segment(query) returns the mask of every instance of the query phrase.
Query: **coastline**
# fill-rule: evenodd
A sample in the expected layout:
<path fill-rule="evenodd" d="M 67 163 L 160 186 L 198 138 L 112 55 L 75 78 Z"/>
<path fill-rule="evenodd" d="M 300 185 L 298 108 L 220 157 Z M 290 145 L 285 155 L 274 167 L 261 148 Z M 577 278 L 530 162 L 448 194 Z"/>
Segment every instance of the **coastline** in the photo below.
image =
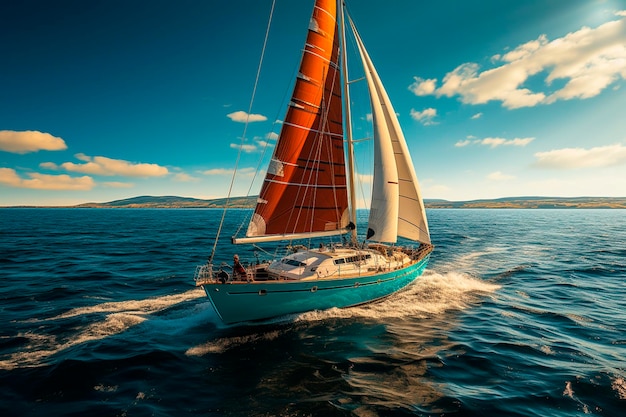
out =
<path fill-rule="evenodd" d="M 626 197 L 506 197 L 506 198 L 459 201 L 437 200 L 425 200 L 425 208 L 430 209 L 626 209 Z M 252 209 L 256 203 L 257 196 L 243 197 L 234 197 L 228 200 L 224 198 L 207 200 L 172 196 L 142 196 L 102 203 L 91 202 L 67 206 L 44 206 L 30 205 L 0 206 L 0 208 L 107 208 L 143 209 L 150 208 L 160 209 L 209 208 L 231 208 Z"/>

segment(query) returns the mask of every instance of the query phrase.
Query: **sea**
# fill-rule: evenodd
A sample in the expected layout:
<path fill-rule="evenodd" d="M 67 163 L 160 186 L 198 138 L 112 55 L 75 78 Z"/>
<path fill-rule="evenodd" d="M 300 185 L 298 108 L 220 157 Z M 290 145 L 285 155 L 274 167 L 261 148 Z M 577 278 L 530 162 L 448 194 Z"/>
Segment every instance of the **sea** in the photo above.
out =
<path fill-rule="evenodd" d="M 195 266 L 205 263 L 213 248 L 222 213 L 220 209 L 0 209 L 0 416 L 587 416 L 626 416 L 626 210 L 433 209 L 427 211 L 434 249 L 426 272 L 406 289 L 378 303 L 352 308 L 310 312 L 252 324 L 224 326 L 194 279 Z M 236 251 L 244 261 L 263 255 L 267 248 L 234 247 L 229 239 L 249 210 L 228 211 L 214 259 L 229 262 Z"/>

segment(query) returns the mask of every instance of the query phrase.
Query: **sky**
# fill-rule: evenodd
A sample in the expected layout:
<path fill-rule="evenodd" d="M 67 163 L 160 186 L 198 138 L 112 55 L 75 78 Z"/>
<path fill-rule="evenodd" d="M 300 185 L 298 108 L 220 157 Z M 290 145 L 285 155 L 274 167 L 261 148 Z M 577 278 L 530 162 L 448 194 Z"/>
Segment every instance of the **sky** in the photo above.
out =
<path fill-rule="evenodd" d="M 233 196 L 259 193 L 260 181 L 250 182 L 257 167 L 271 154 L 291 91 L 313 3 L 302 0 L 276 0 L 256 90 L 255 82 L 273 0 L 55 0 L 27 0 L 0 4 L 0 205 L 66 205 L 117 200 L 141 195 L 173 195 L 201 198 L 226 197 L 235 166 L 238 172 L 231 190 Z M 349 1 L 349 10 L 399 116 L 425 199 L 465 200 L 518 196 L 626 196 L 626 0 L 423 0 Z M 365 104 L 354 112 L 355 125 L 369 119 Z M 356 137 L 371 138 L 371 127 L 354 127 Z"/>

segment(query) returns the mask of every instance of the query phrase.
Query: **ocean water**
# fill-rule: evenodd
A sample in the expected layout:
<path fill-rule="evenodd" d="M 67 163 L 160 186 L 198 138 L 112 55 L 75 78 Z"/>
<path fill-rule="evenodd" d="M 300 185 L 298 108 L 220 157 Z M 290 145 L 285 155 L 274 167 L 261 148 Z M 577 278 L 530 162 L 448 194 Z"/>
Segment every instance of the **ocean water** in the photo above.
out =
<path fill-rule="evenodd" d="M 221 210 L 4 209 L 0 211 L 0 411 L 1 416 L 617 416 L 626 416 L 626 210 L 428 210 L 434 250 L 427 272 L 408 289 L 376 304 L 351 309 L 311 312 L 253 326 L 225 326 L 219 321 L 202 289 L 194 287 L 193 270 L 209 256 Z M 244 259 L 254 257 L 254 251 L 232 246 L 225 238 L 217 249 L 226 262 L 236 249 Z M 247 211 L 230 211 L 225 228 L 228 236 Z"/>

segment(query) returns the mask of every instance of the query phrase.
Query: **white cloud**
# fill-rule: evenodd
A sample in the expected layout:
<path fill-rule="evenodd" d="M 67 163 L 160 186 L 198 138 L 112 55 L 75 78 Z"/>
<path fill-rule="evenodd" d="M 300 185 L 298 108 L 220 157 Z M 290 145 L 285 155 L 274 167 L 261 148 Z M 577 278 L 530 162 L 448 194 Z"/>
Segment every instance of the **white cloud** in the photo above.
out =
<path fill-rule="evenodd" d="M 483 114 L 484 113 L 480 112 L 475 114 L 470 118 L 473 120 L 481 118 Z"/>
<path fill-rule="evenodd" d="M 260 149 L 261 151 L 267 147 L 274 147 L 276 143 L 269 142 L 276 140 L 279 136 L 275 133 L 271 132 L 265 135 L 265 139 L 269 139 L 264 141 L 261 137 L 253 137 L 254 144 L 230 143 L 230 148 L 239 150 L 240 149 L 245 153 L 253 153 Z"/>
<path fill-rule="evenodd" d="M 214 168 L 216 169 L 212 169 L 206 170 L 202 172 L 203 175 L 214 176 L 232 176 L 234 169 Z M 255 174 L 256 169 L 251 167 L 245 168 L 239 168 L 237 172 L 240 176 L 250 177 Z"/>
<path fill-rule="evenodd" d="M 120 182 L 105 182 L 101 184 L 104 185 L 102 186 L 113 188 L 130 188 L 134 187 L 134 184 L 130 183 Z"/>
<path fill-rule="evenodd" d="M 500 171 L 496 171 L 487 175 L 487 179 L 494 181 L 505 181 L 510 180 L 515 178 L 516 177 L 510 175 L 504 174 Z"/>
<path fill-rule="evenodd" d="M 536 139 L 531 137 L 525 138 L 520 138 L 508 139 L 496 137 L 490 137 L 482 139 L 477 139 L 472 136 L 468 136 L 467 140 L 461 140 L 456 143 L 454 147 L 464 147 L 473 144 L 480 145 L 489 146 L 493 148 L 500 146 L 509 146 L 524 147 Z"/>
<path fill-rule="evenodd" d="M 249 114 L 244 111 L 237 111 L 226 115 L 233 121 L 241 123 L 266 121 L 268 117 L 258 114 Z"/>
<path fill-rule="evenodd" d="M 233 169 L 214 168 L 216 169 L 211 169 L 201 172 L 205 175 L 231 175 L 233 174 Z"/>
<path fill-rule="evenodd" d="M 418 121 L 426 126 L 431 125 L 438 124 L 433 120 L 437 114 L 437 110 L 433 108 L 427 108 L 420 112 L 413 109 L 411 109 L 410 114 L 413 119 Z"/>
<path fill-rule="evenodd" d="M 538 167 L 558 169 L 571 169 L 601 167 L 607 167 L 626 164 L 626 146 L 619 144 L 596 147 L 590 149 L 578 148 L 567 148 L 535 153 L 536 161 L 534 165 Z"/>
<path fill-rule="evenodd" d="M 198 178 L 197 178 L 185 173 L 178 173 L 174 175 L 174 180 L 180 182 L 191 182 L 198 181 Z"/>
<path fill-rule="evenodd" d="M 71 162 L 64 163 L 59 166 L 53 163 L 48 162 L 40 164 L 40 167 L 50 169 L 65 169 L 66 171 L 84 173 L 93 175 L 114 176 L 143 177 L 159 177 L 168 174 L 168 169 L 156 164 L 138 163 L 134 163 L 123 160 L 113 159 L 101 156 L 92 157 L 82 154 L 76 154 L 75 157 L 80 160 L 86 162 L 83 164 L 78 164 Z"/>
<path fill-rule="evenodd" d="M 425 178 L 422 180 L 420 180 L 422 192 L 422 195 L 426 198 L 444 198 L 451 191 L 450 187 L 444 184 L 438 183 L 435 179 L 431 178 Z"/>
<path fill-rule="evenodd" d="M 19 176 L 15 170 L 10 168 L 0 168 L 0 184 L 16 188 L 21 188 L 45 190 L 91 190 L 95 184 L 92 178 L 88 176 L 76 177 L 71 177 L 68 175 L 48 175 L 37 173 L 28 173 L 30 179 L 26 179 Z"/>
<path fill-rule="evenodd" d="M 414 77 L 414 82 L 409 86 L 409 90 L 413 92 L 416 96 L 424 96 L 433 94 L 435 92 L 437 79 L 423 79 L 418 77 Z"/>
<path fill-rule="evenodd" d="M 40 163 L 39 166 L 41 168 L 52 170 L 56 170 L 59 168 L 57 164 L 50 162 L 43 162 L 45 163 Z"/>
<path fill-rule="evenodd" d="M 257 144 L 260 148 L 273 147 L 274 145 L 274 143 L 271 143 L 267 141 L 263 140 L 257 140 Z"/>
<path fill-rule="evenodd" d="M 583 27 L 577 31 L 551 41 L 544 35 L 525 43 L 502 55 L 498 54 L 492 57 L 492 62 L 498 62 L 503 65 L 482 71 L 477 63 L 463 63 L 444 77 L 441 86 L 436 89 L 436 80 L 426 80 L 416 77 L 414 83 L 408 88 L 417 95 L 459 96 L 462 102 L 468 104 L 482 104 L 491 101 L 501 101 L 503 106 L 510 109 L 553 103 L 558 100 L 584 99 L 596 96 L 620 78 L 626 79 L 626 13 L 618 12 L 621 19 L 605 23 L 596 28 Z M 523 86 L 529 78 L 543 72 L 547 73 L 543 91 L 533 91 Z M 554 80 L 566 80 L 562 87 L 551 90 Z"/>
<path fill-rule="evenodd" d="M 52 136 L 51 134 L 37 131 L 18 131 L 2 130 L 0 133 L 0 150 L 14 153 L 23 154 L 31 152 L 35 152 L 42 150 L 54 151 L 67 149 L 67 146 L 62 138 Z"/>
<path fill-rule="evenodd" d="M 256 151 L 257 150 L 257 146 L 256 145 L 248 144 L 241 144 L 231 143 L 229 148 L 236 149 L 240 149 L 240 147 L 242 151 L 246 153 L 251 153 Z"/>
<path fill-rule="evenodd" d="M 502 138 L 485 138 L 476 142 L 479 143 L 483 145 L 491 146 L 493 148 L 504 144 L 508 141 L 507 140 Z"/>
<path fill-rule="evenodd" d="M 493 148 L 500 146 L 515 146 L 522 147 L 527 145 L 532 142 L 535 138 L 518 138 L 510 139 L 498 138 L 494 138 L 488 137 L 490 138 L 485 138 L 481 140 L 475 142 L 484 145 L 489 146 Z"/>
<path fill-rule="evenodd" d="M 363 185 L 371 185 L 373 182 L 373 175 L 371 174 L 358 174 L 358 182 Z"/>

